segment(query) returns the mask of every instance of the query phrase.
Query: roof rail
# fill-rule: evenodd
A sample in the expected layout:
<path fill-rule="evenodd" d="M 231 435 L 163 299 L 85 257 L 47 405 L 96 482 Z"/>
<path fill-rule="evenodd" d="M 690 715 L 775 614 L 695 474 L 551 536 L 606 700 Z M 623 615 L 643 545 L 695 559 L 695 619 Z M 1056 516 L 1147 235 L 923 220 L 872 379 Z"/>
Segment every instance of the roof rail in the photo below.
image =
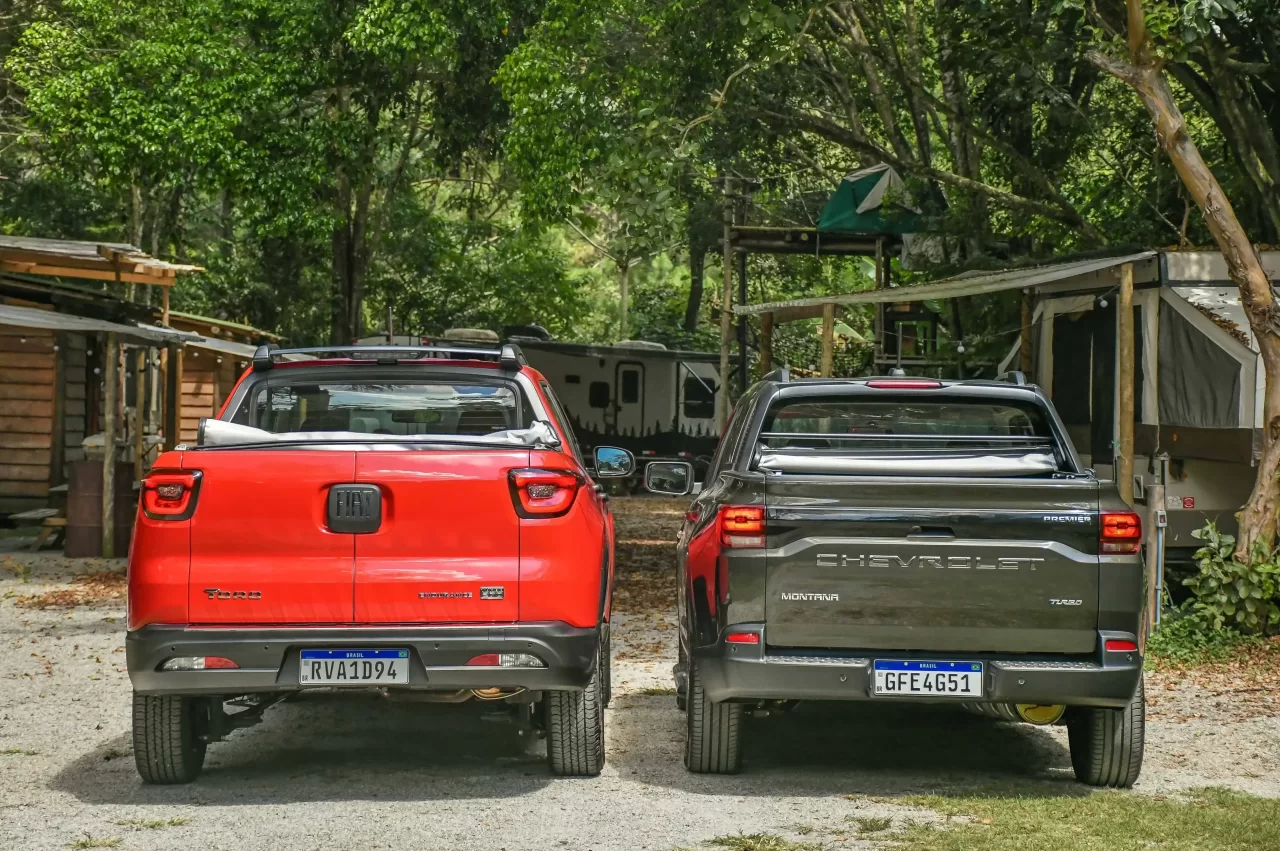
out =
<path fill-rule="evenodd" d="M 364 346 L 360 345 L 311 347 L 286 349 L 264 345 L 258 347 L 253 357 L 253 370 L 258 372 L 272 369 L 276 363 L 290 355 L 312 355 L 318 357 L 328 356 L 356 360 L 372 360 L 379 364 L 393 364 L 403 361 L 413 361 L 441 357 L 452 360 L 454 356 L 463 356 L 467 359 L 495 360 L 505 372 L 516 372 L 528 362 L 518 345 L 505 344 L 498 348 L 485 348 L 445 345 L 432 343 L 415 346 Z"/>
<path fill-rule="evenodd" d="M 1025 374 L 1020 371 L 1009 371 L 996 376 L 996 381 L 1002 381 L 1014 384 L 1018 386 L 1026 386 L 1027 382 Z"/>
<path fill-rule="evenodd" d="M 785 365 L 780 368 L 771 371 L 764 376 L 764 380 L 768 380 L 784 382 L 790 381 L 790 372 L 789 365 Z"/>

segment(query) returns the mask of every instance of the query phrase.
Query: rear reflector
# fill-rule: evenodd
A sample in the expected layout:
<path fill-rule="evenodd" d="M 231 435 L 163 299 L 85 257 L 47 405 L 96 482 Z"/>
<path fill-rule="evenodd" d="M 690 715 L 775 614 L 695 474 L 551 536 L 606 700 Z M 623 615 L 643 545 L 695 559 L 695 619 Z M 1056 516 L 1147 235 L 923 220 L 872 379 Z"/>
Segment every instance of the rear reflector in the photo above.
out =
<path fill-rule="evenodd" d="M 235 669 L 239 668 L 238 664 L 231 660 L 223 657 L 172 657 L 163 663 L 160 670 L 167 671 L 183 671 L 217 669 Z"/>
<path fill-rule="evenodd" d="M 523 668 L 539 668 L 546 667 L 542 659 L 532 654 L 518 653 L 516 654 L 483 654 L 474 657 L 467 662 L 468 666 L 516 667 Z"/>
<path fill-rule="evenodd" d="M 738 644 L 760 644 L 760 634 L 752 632 L 740 632 L 738 633 L 731 633 L 726 636 L 726 642 Z"/>
<path fill-rule="evenodd" d="M 1138 650 L 1137 644 L 1134 641 L 1114 639 L 1109 639 L 1105 641 L 1105 649 L 1109 652 L 1134 652 Z"/>
<path fill-rule="evenodd" d="M 902 379 L 874 379 L 866 382 L 866 386 L 879 389 L 939 389 L 944 385 L 939 381 L 924 379 Z"/>
<path fill-rule="evenodd" d="M 1100 553 L 1105 554 L 1132 554 L 1140 552 L 1142 533 L 1141 518 L 1135 512 L 1104 512 L 1100 519 Z"/>
<path fill-rule="evenodd" d="M 525 468 L 511 470 L 508 475 L 514 507 L 521 517 L 531 518 L 556 517 L 566 514 L 572 506 L 582 481 L 574 472 L 567 470 Z"/>
<path fill-rule="evenodd" d="M 721 545 L 726 548 L 763 548 L 765 544 L 765 514 L 763 506 L 720 506 L 718 517 Z"/>

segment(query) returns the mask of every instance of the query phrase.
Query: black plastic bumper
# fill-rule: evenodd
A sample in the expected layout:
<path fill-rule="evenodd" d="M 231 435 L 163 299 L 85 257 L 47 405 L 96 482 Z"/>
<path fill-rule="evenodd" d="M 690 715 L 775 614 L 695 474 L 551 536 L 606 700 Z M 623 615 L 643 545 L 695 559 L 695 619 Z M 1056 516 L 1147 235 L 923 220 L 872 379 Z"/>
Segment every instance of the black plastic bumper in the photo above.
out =
<path fill-rule="evenodd" d="M 221 694 L 232 695 L 299 690 L 300 649 L 357 649 L 364 648 L 409 649 L 409 685 L 395 688 L 446 690 L 499 687 L 538 690 L 574 690 L 586 687 L 598 661 L 599 628 L 575 628 L 559 621 L 498 626 L 279 628 L 196 628 L 153 625 L 128 633 L 126 643 L 127 668 L 136 694 Z M 495 653 L 526 653 L 538 656 L 547 666 L 540 668 L 466 666 L 474 656 Z M 161 671 L 165 660 L 185 656 L 216 656 L 231 659 L 239 668 L 184 671 Z"/>
<path fill-rule="evenodd" d="M 929 697 L 889 697 L 872 694 L 872 666 L 874 659 L 974 661 L 984 663 L 983 697 L 963 699 L 969 702 L 1013 703 L 1120 708 L 1126 705 L 1134 695 L 1142 670 L 1142 656 L 1136 652 L 1104 652 L 1105 638 L 1134 639 L 1131 634 L 1099 633 L 1099 651 L 1091 658 L 1034 656 L 1025 658 L 987 653 L 915 653 L 879 650 L 815 651 L 769 648 L 763 636 L 760 644 L 731 644 L 723 642 L 693 651 L 702 685 L 711 701 L 776 699 L 781 700 L 890 700 L 923 702 Z M 764 630 L 761 626 L 737 625 L 732 631 Z"/>

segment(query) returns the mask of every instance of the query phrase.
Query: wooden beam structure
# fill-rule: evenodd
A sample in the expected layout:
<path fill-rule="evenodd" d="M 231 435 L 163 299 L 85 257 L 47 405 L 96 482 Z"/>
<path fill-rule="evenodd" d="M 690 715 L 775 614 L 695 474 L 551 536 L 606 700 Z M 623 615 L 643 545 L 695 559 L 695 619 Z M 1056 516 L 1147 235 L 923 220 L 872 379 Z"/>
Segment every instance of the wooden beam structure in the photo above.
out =
<path fill-rule="evenodd" d="M 104 356 L 104 391 L 105 401 L 103 415 L 104 452 L 102 478 L 102 541 L 101 554 L 104 559 L 115 558 L 115 486 L 116 436 L 118 427 L 120 343 L 116 332 L 107 332 Z"/>
<path fill-rule="evenodd" d="M 1134 368 L 1135 352 L 1133 313 L 1134 268 L 1132 263 L 1127 263 L 1119 267 L 1120 281 L 1117 303 L 1117 359 L 1116 406 L 1118 423 L 1115 479 L 1122 499 L 1131 506 L 1134 501 L 1133 483 L 1135 392 Z"/>
<path fill-rule="evenodd" d="M 721 339 L 720 343 L 718 431 L 723 435 L 728 419 L 730 410 L 729 395 L 729 370 L 730 348 L 733 324 L 733 236 L 734 216 L 733 193 L 734 183 L 733 178 L 725 177 L 723 184 L 723 222 L 724 226 L 722 264 Z"/>
<path fill-rule="evenodd" d="M 1032 295 L 1029 289 L 1023 289 L 1021 303 L 1021 322 L 1019 360 L 1019 369 L 1026 376 L 1030 377 L 1033 367 L 1032 337 L 1033 321 Z"/>
<path fill-rule="evenodd" d="M 774 313 L 762 313 L 761 318 L 760 343 L 759 374 L 761 379 L 771 371 L 773 356 L 773 343 Z"/>
<path fill-rule="evenodd" d="M 833 303 L 823 304 L 821 332 L 821 353 L 820 376 L 825 377 L 832 377 L 834 369 L 834 339 L 835 307 Z"/>

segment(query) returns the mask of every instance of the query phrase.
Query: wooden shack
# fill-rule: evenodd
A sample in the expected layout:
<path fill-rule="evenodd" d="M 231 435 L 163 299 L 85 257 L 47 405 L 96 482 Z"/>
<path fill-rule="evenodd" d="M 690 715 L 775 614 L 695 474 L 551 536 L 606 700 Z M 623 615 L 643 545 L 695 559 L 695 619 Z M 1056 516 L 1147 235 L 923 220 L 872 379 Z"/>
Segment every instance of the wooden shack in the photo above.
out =
<path fill-rule="evenodd" d="M 180 378 L 182 389 L 178 441 L 195 443 L 200 418 L 214 417 L 242 374 L 251 364 L 253 353 L 259 345 L 279 342 L 279 335 L 241 323 L 173 311 L 170 315 L 170 325 L 176 329 L 200 335 L 201 340 L 189 343 L 183 349 Z"/>

